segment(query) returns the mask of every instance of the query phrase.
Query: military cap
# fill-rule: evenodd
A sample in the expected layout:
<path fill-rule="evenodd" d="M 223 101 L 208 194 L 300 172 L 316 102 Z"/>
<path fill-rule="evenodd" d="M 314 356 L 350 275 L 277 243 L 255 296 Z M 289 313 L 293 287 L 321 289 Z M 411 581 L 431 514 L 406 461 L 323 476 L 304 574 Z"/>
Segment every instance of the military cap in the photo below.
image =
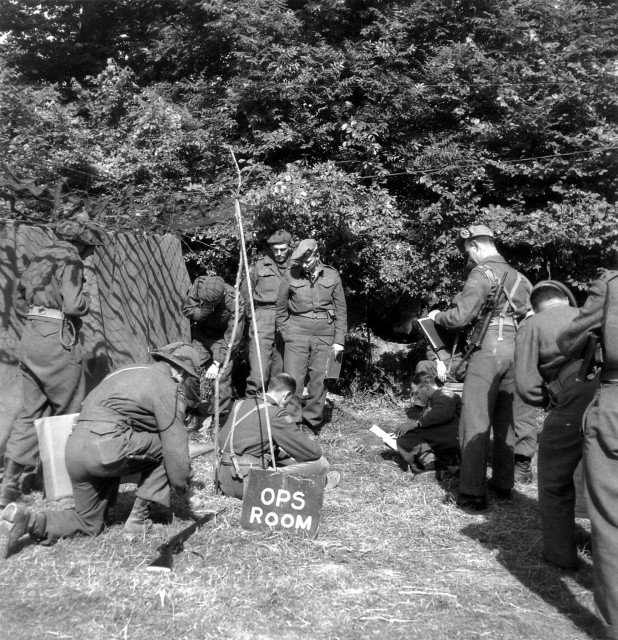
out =
<path fill-rule="evenodd" d="M 183 342 L 176 342 L 167 345 L 157 350 L 151 351 L 151 357 L 156 361 L 163 360 L 180 368 L 186 372 L 191 376 L 196 378 L 200 377 L 201 368 L 199 362 L 199 356 L 196 350 L 188 344 Z"/>
<path fill-rule="evenodd" d="M 494 238 L 494 233 L 490 228 L 485 225 L 472 225 L 468 227 L 464 227 L 459 230 L 457 235 L 456 244 L 460 250 L 463 250 L 466 241 L 482 236 L 487 237 Z"/>
<path fill-rule="evenodd" d="M 71 241 L 79 241 L 85 244 L 95 246 L 104 244 L 93 232 L 88 215 L 84 210 L 71 218 L 62 220 L 57 223 L 55 231 L 58 236 Z"/>
<path fill-rule="evenodd" d="M 555 280 L 544 280 L 539 282 L 532 288 L 530 296 L 531 303 L 534 304 L 534 300 L 539 291 L 545 289 L 552 289 L 556 290 L 558 296 L 567 298 L 569 301 L 569 306 L 573 307 L 577 307 L 576 301 L 572 293 L 567 286 L 560 282 Z"/>
<path fill-rule="evenodd" d="M 225 283 L 222 277 L 216 276 L 203 276 L 198 279 L 197 284 L 197 296 L 204 304 L 203 306 L 212 310 L 222 299 L 225 292 Z"/>
<path fill-rule="evenodd" d="M 269 245 L 280 244 L 289 244 L 292 238 L 290 232 L 283 230 L 277 230 L 268 238 L 267 242 Z"/>
<path fill-rule="evenodd" d="M 292 255 L 292 260 L 299 261 L 308 257 L 314 254 L 317 250 L 317 244 L 316 240 L 312 238 L 308 238 L 301 241 L 297 247 L 294 251 Z"/>

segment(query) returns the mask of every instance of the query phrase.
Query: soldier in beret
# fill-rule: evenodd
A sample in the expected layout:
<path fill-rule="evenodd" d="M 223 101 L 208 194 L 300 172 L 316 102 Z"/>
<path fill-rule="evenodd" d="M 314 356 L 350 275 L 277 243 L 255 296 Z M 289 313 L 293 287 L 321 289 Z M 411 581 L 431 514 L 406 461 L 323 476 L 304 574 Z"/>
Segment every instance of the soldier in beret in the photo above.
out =
<path fill-rule="evenodd" d="M 148 519 L 150 502 L 170 507 L 170 486 L 182 495 L 187 493 L 192 475 L 187 435 L 184 425 L 185 399 L 182 382 L 188 377 L 198 378 L 199 374 L 199 356 L 191 346 L 183 343 L 173 343 L 151 353 L 155 364 L 130 365 L 110 374 L 87 396 L 66 446 L 66 464 L 73 490 L 74 509 L 34 512 L 12 503 L 5 508 L 0 519 L 0 560 L 6 559 L 21 537 L 29 533 L 34 540 L 49 543 L 79 534 L 98 535 L 103 529 L 107 513 L 116 499 L 121 477 L 136 473 L 140 474 L 134 507 L 125 525 L 126 533 L 132 535 L 142 532 L 151 524 Z"/>
<path fill-rule="evenodd" d="M 288 409 L 293 418 L 318 431 L 322 424 L 326 392 L 324 377 L 326 365 L 331 348 L 338 352 L 343 351 L 347 324 L 347 314 L 346 303 L 341 279 L 337 270 L 321 262 L 316 241 L 312 239 L 304 239 L 298 246 L 292 256 L 293 265 L 281 283 L 278 295 L 276 327 L 285 342 L 284 359 L 284 371 L 296 381 L 296 391 Z M 304 408 L 301 408 L 301 397 L 307 377 L 307 395 Z"/>
<path fill-rule="evenodd" d="M 220 276 L 199 276 L 189 291 L 183 307 L 183 313 L 191 320 L 192 336 L 192 345 L 199 354 L 201 366 L 206 383 L 213 383 L 218 376 L 219 382 L 219 401 L 220 421 L 224 422 L 230 410 L 232 402 L 232 379 L 233 357 L 241 340 L 244 323 L 244 304 L 242 297 L 239 302 L 238 319 L 230 360 L 227 366 L 223 367 L 234 329 L 235 315 L 235 295 L 234 288 L 226 284 Z M 192 409 L 198 408 L 200 414 L 205 416 L 214 414 L 214 406 L 212 398 L 206 398 L 204 393 L 199 390 L 200 385 L 194 382 L 188 392 L 188 406 Z"/>
<path fill-rule="evenodd" d="M 582 361 L 564 357 L 558 348 L 557 337 L 579 313 L 574 298 L 565 285 L 552 279 L 536 283 L 531 292 L 531 303 L 535 314 L 525 321 L 517 334 L 515 354 L 515 379 L 517 391 L 524 401 L 533 406 L 546 406 L 549 399 L 550 410 L 545 420 L 539 439 L 538 468 L 538 490 L 545 560 L 562 568 L 574 570 L 577 566 L 577 553 L 575 541 L 575 490 L 573 475 L 582 456 L 583 442 L 581 426 L 584 413 L 598 388 L 598 377 L 578 382 L 578 374 Z"/>
<path fill-rule="evenodd" d="M 450 330 L 459 330 L 479 322 L 483 306 L 499 285 L 504 274 L 507 275 L 503 293 L 498 301 L 481 347 L 474 352 L 470 360 L 464 383 L 462 416 L 460 422 L 460 442 L 462 458 L 459 494 L 456 501 L 460 507 L 483 510 L 487 507 L 486 494 L 488 487 L 499 499 L 509 499 L 514 482 L 514 419 L 513 402 L 515 394 L 514 371 L 515 334 L 518 324 L 526 315 L 530 307 L 529 300 L 531 285 L 527 279 L 510 266 L 498 252 L 495 245 L 493 231 L 484 225 L 476 225 L 459 230 L 457 245 L 474 265 L 461 292 L 454 298 L 454 306 L 445 312 L 433 311 L 428 315 L 436 323 Z M 490 482 L 486 485 L 488 433 L 493 429 L 493 473 Z"/>
<path fill-rule="evenodd" d="M 591 334 L 599 336 L 603 360 L 600 372 L 600 388 L 585 413 L 583 458 L 586 483 L 590 498 L 588 506 L 592 536 L 595 602 L 605 627 L 606 639 L 618 640 L 618 290 L 618 270 L 609 270 L 590 287 L 587 299 L 577 315 L 564 329 L 557 339 L 559 349 L 568 358 L 581 358 Z"/>
<path fill-rule="evenodd" d="M 283 368 L 283 346 L 280 336 L 275 332 L 276 306 L 279 286 L 290 264 L 291 250 L 290 246 L 291 236 L 289 232 L 281 230 L 271 235 L 268 239 L 269 248 L 267 255 L 259 258 L 250 269 L 249 280 L 243 280 L 241 292 L 245 302 L 245 312 L 249 325 L 249 354 L 250 374 L 247 380 L 246 397 L 252 397 L 262 393 L 262 379 L 267 388 L 270 377 L 282 372 Z M 257 335 L 255 335 L 251 312 L 249 284 L 253 298 Z M 258 350 L 261 360 L 261 370 L 258 356 Z"/>
<path fill-rule="evenodd" d="M 84 265 L 82 259 L 94 246 L 102 244 L 92 231 L 87 213 L 81 211 L 71 218 L 60 221 L 56 226 L 56 238 L 52 245 L 45 248 L 33 258 L 22 276 L 16 289 L 15 306 L 18 317 L 24 321 L 20 352 L 20 365 L 22 376 L 23 404 L 12 427 L 6 447 L 2 485 L 0 489 L 0 508 L 20 498 L 22 476 L 38 464 L 39 448 L 34 422 L 37 418 L 78 412 L 85 395 L 85 379 L 79 342 L 80 318 L 89 313 L 90 297 L 84 291 Z"/>

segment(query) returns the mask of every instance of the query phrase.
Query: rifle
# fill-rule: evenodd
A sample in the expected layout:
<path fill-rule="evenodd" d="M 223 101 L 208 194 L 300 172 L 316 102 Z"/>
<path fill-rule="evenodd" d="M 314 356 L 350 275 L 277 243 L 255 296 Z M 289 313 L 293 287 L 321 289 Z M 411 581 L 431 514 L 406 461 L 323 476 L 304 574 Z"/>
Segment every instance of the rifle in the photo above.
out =
<path fill-rule="evenodd" d="M 173 555 L 182 551 L 184 542 L 198 529 L 217 517 L 223 510 L 215 512 L 210 512 L 199 518 L 193 523 L 170 538 L 158 548 L 160 555 L 146 567 L 146 571 L 157 572 L 171 572 L 173 563 Z"/>
<path fill-rule="evenodd" d="M 505 272 L 501 281 L 496 288 L 491 298 L 487 298 L 479 315 L 479 319 L 475 325 L 470 336 L 468 346 L 461 360 L 455 369 L 450 375 L 455 378 L 459 370 L 462 366 L 471 356 L 474 350 L 481 347 L 483 341 L 486 335 L 499 301 L 503 293 L 507 275 Z"/>
<path fill-rule="evenodd" d="M 583 352 L 581 365 L 577 377 L 577 381 L 584 382 L 590 379 L 591 376 L 595 374 L 595 369 L 597 362 L 597 350 L 599 341 L 599 337 L 597 334 L 590 332 L 587 339 Z"/>

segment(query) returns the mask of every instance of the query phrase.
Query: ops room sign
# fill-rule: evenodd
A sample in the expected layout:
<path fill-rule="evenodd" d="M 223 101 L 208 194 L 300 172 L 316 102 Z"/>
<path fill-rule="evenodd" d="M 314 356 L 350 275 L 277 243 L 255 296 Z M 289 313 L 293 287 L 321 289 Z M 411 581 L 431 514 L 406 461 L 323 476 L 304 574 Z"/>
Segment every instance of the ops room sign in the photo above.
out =
<path fill-rule="evenodd" d="M 317 535 L 323 501 L 324 481 L 298 477 L 272 470 L 264 470 L 251 468 L 244 490 L 241 518 L 241 527 L 248 530 L 280 530 L 312 536 Z"/>

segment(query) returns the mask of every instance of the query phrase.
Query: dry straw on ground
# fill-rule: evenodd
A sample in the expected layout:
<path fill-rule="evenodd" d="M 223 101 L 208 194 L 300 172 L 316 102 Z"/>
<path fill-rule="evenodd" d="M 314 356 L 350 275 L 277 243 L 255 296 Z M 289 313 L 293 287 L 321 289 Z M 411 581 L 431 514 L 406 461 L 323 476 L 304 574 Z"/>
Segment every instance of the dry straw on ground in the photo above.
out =
<path fill-rule="evenodd" d="M 247 532 L 239 528 L 240 501 L 214 496 L 210 460 L 198 462 L 197 472 L 208 506 L 226 509 L 215 525 L 198 531 L 175 560 L 175 571 L 167 576 L 143 571 L 165 539 L 188 524 L 188 515 L 181 511 L 171 524 L 157 523 L 149 536 L 130 543 L 123 538 L 122 521 L 131 509 L 132 495 L 129 486 L 112 513 L 112 524 L 99 538 L 65 540 L 50 548 L 28 545 L 0 567 L 2 598 L 1 639 L 64 638 L 99 640 L 120 639 L 317 639 L 398 638 L 580 639 L 598 637 L 599 629 L 592 598 L 591 558 L 587 547 L 582 548 L 580 572 L 565 573 L 542 562 L 536 485 L 518 486 L 512 503 L 492 503 L 484 514 L 464 513 L 454 506 L 449 489 L 430 478 L 417 479 L 401 468 L 395 455 L 366 437 L 367 429 L 376 421 L 386 429 L 401 418 L 401 412 L 371 405 L 360 406 L 347 402 L 335 410 L 332 423 L 325 427 L 320 439 L 331 462 L 343 473 L 340 487 L 326 494 L 321 527 L 317 539 L 307 539 L 284 533 Z M 587 539 L 586 522 L 582 520 L 582 540 Z M 46 506 L 38 498 L 35 509 Z"/>

